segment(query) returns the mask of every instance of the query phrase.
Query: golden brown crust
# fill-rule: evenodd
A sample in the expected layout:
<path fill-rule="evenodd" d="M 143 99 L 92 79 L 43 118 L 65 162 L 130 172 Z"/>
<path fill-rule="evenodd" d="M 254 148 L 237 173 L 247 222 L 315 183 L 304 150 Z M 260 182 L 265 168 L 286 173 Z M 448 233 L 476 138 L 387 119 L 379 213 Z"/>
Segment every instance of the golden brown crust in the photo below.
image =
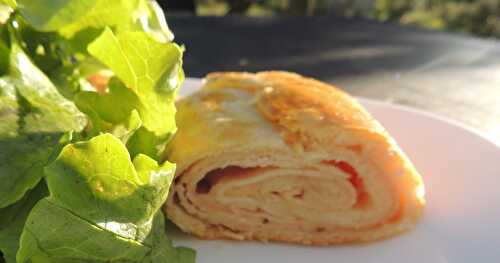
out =
<path fill-rule="evenodd" d="M 255 74 L 231 72 L 227 73 L 212 73 L 206 76 L 208 87 L 237 88 L 249 90 L 254 93 L 261 91 L 262 95 L 260 106 L 262 111 L 268 118 L 276 121 L 285 120 L 300 122 L 302 118 L 312 117 L 319 120 L 324 117 L 324 122 L 338 126 L 363 128 L 375 131 L 381 131 L 380 125 L 358 104 L 356 100 L 343 91 L 335 87 L 311 78 L 306 78 L 294 73 L 279 71 L 267 71 Z M 309 116 L 300 116 L 301 112 Z M 233 84 L 227 87 L 227 83 Z"/>
<path fill-rule="evenodd" d="M 357 129 L 385 135 L 385 131 L 380 125 L 356 100 L 338 88 L 310 78 L 306 78 L 294 73 L 279 71 L 268 71 L 255 74 L 232 72 L 207 74 L 207 88 L 222 88 L 243 89 L 255 94 L 259 94 L 256 104 L 259 111 L 265 118 L 280 129 L 287 143 L 299 146 L 305 149 L 312 146 L 311 144 L 319 144 L 330 141 L 333 134 L 329 128 Z"/>
<path fill-rule="evenodd" d="M 166 151 L 168 158 L 178 164 L 177 176 L 166 209 L 168 216 L 185 231 L 206 239 L 226 238 L 240 240 L 278 241 L 314 245 L 369 241 L 388 237 L 412 228 L 420 216 L 423 205 L 423 185 L 420 177 L 411 164 L 380 124 L 353 98 L 344 92 L 330 85 L 292 73 L 271 71 L 253 74 L 236 72 L 214 73 L 208 75 L 203 89 L 179 102 L 177 120 L 179 131 Z M 325 209 L 320 198 L 316 201 L 307 201 L 308 192 L 317 190 L 317 195 L 326 200 L 338 190 L 348 195 L 331 202 L 343 208 L 355 203 L 356 189 L 352 190 L 349 181 L 327 181 L 334 178 L 346 176 L 345 172 L 327 165 L 333 160 L 335 164 L 340 160 L 351 165 L 363 181 L 366 192 L 371 196 L 371 209 L 355 205 L 344 212 Z M 235 166 L 252 169 L 259 167 L 273 167 L 259 172 L 265 183 L 260 184 L 243 177 L 233 180 L 213 179 L 215 186 L 212 195 L 196 193 L 196 186 L 210 171 Z M 274 186 L 285 196 L 289 190 L 280 189 L 283 185 L 297 185 L 303 192 L 292 196 L 301 196 L 306 191 L 305 201 L 284 200 L 282 206 L 294 207 L 296 216 L 301 219 L 296 222 L 287 215 L 288 212 L 268 200 L 275 198 L 270 193 L 253 194 Z M 300 206 L 305 202 L 322 204 L 311 209 L 312 215 L 319 209 L 316 217 L 302 213 Z M 303 181 L 302 175 L 311 175 L 314 179 L 310 186 L 301 185 Z M 241 198 L 251 200 L 240 203 Z M 333 186 L 320 188 L 321 184 Z M 329 220 L 320 219 L 325 214 Z M 290 227 L 298 229 L 291 232 Z"/>

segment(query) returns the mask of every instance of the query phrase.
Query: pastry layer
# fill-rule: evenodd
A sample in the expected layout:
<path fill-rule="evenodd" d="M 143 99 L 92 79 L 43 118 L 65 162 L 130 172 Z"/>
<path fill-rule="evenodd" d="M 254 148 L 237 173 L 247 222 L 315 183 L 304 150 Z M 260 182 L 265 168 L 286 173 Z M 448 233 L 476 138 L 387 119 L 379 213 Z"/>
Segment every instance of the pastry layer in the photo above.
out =
<path fill-rule="evenodd" d="M 204 87 L 196 93 L 179 101 L 177 120 L 179 130 L 165 152 L 169 159 L 177 163 L 176 178 L 165 208 L 169 218 L 183 230 L 206 239 L 225 238 L 243 240 L 279 241 L 317 245 L 374 240 L 391 236 L 409 229 L 415 225 L 424 204 L 424 188 L 420 177 L 411 164 L 380 124 L 375 120 L 349 95 L 329 85 L 291 73 L 281 72 L 262 72 L 257 74 L 245 73 L 215 73 L 208 76 Z"/>

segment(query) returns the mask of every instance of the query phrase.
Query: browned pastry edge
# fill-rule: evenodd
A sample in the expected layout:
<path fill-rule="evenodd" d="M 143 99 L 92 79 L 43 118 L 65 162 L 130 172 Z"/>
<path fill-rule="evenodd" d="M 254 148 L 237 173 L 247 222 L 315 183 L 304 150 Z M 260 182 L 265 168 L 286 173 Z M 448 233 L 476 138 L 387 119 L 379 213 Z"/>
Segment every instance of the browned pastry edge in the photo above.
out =
<path fill-rule="evenodd" d="M 422 185 L 421 179 L 409 161 L 389 136 L 383 127 L 353 98 L 337 88 L 319 81 L 292 73 L 277 71 L 258 72 L 260 73 L 218 72 L 207 75 L 204 89 L 238 89 L 247 91 L 257 97 L 255 108 L 279 133 L 284 143 L 296 151 L 305 154 L 326 149 L 341 142 L 342 147 L 351 148 L 353 152 L 362 151 L 357 140 L 373 142 L 378 150 L 393 152 L 376 167 L 389 174 L 399 169 L 405 169 L 404 178 L 389 178 L 390 183 L 400 184 L 400 206 L 395 214 L 389 219 L 380 224 L 395 224 L 394 228 L 384 233 L 367 234 L 354 237 L 327 237 L 323 235 L 304 237 L 294 235 L 293 231 L 276 235 L 254 232 L 250 234 L 237 231 L 221 225 L 207 224 L 191 215 L 175 200 L 176 190 L 174 186 L 166 208 L 167 215 L 184 230 L 204 239 L 240 239 L 289 242 L 310 245 L 325 245 L 350 242 L 362 242 L 385 238 L 410 229 L 414 226 L 422 211 L 423 201 L 416 199 L 406 191 L 414 191 L 417 186 Z M 177 176 L 182 176 L 194 163 L 207 157 L 201 148 L 192 152 L 177 154 L 183 146 L 175 140 L 166 152 L 178 166 Z M 205 98 L 212 110 L 219 111 L 221 102 L 234 99 L 222 93 L 209 93 Z M 224 138 L 228 140 L 245 140 L 244 132 L 239 131 Z M 181 124 L 179 137 L 179 141 L 189 140 L 189 135 L 185 135 Z M 179 110 L 190 103 L 189 97 L 180 102 Z M 215 149 L 213 154 L 220 153 L 225 149 Z M 200 122 L 204 123 L 203 117 L 196 115 Z M 216 138 L 210 132 L 205 136 Z M 352 141 L 349 137 L 356 138 Z"/>

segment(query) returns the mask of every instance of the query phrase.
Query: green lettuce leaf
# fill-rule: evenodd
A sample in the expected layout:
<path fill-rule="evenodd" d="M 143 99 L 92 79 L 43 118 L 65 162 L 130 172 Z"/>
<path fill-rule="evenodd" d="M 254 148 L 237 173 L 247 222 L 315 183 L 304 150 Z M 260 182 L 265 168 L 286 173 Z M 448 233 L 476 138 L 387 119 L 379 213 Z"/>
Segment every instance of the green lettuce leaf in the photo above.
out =
<path fill-rule="evenodd" d="M 34 207 L 29 216 L 22 234 L 20 248 L 17 253 L 17 263 L 30 262 L 73 262 L 70 260 L 79 260 L 75 262 L 111 262 L 119 260 L 127 259 L 133 262 L 140 262 L 148 252 L 148 249 L 135 240 L 120 237 L 113 232 L 107 230 L 80 217 L 69 210 L 65 209 L 54 203 L 53 199 L 49 197 L 43 199 Z"/>
<path fill-rule="evenodd" d="M 77 32 L 84 28 L 104 28 L 108 26 L 121 31 L 131 29 L 138 19 L 136 13 L 134 16 L 122 14 L 131 14 L 139 12 L 140 4 L 143 0 L 93 0 L 93 7 L 87 10 L 86 14 L 77 20 L 64 24 L 58 29 L 60 33 L 66 36 L 71 36 Z M 53 2 L 50 0 L 41 0 L 44 2 Z"/>
<path fill-rule="evenodd" d="M 37 30 L 42 31 L 56 31 L 62 27 L 64 27 L 77 21 L 85 15 L 95 6 L 98 1 L 92 0 L 66 1 L 68 0 L 18 0 L 18 10 L 26 21 Z"/>
<path fill-rule="evenodd" d="M 4 42 L 0 40 L 0 76 L 6 74 L 8 70 L 9 64 L 9 56 L 10 52 L 9 49 Z"/>
<path fill-rule="evenodd" d="M 114 233 L 95 225 L 52 203 L 48 197 L 40 201 L 33 210 L 26 222 L 25 230 L 22 235 L 22 246 L 17 255 L 17 262 L 46 263 L 110 263 L 195 263 L 196 253 L 191 249 L 180 247 L 174 247 L 165 234 L 164 213 L 158 212 L 153 219 L 151 226 L 151 230 L 143 240 L 135 240 L 119 236 Z M 72 230 L 71 235 L 60 235 L 61 232 L 65 232 L 70 226 Z M 114 225 L 119 229 L 119 225 Z"/>
<path fill-rule="evenodd" d="M 87 114 L 92 123 L 93 134 L 97 134 L 101 132 L 110 132 L 116 135 L 120 132 L 114 131 L 118 125 L 124 125 L 126 131 L 133 132 L 143 124 L 135 108 L 139 103 L 137 96 L 120 81 L 116 78 L 112 78 L 109 83 L 108 88 L 108 93 L 101 95 L 94 91 L 81 91 L 75 95 L 74 100 L 80 110 Z"/>
<path fill-rule="evenodd" d="M 5 207 L 16 202 L 21 199 L 24 194 L 30 189 L 37 185 L 40 180 L 43 176 L 43 168 L 47 163 L 52 151 L 58 143 L 58 135 L 50 134 L 35 134 L 37 135 L 22 136 L 10 138 L 0 138 L 0 182 L 0 207 Z"/>
<path fill-rule="evenodd" d="M 173 41 L 174 37 L 166 22 L 164 14 L 160 6 L 154 1 L 143 1 L 141 7 L 141 11 L 139 16 L 140 26 L 142 31 L 146 32 L 152 36 L 158 41 L 163 43 Z"/>
<path fill-rule="evenodd" d="M 170 257 L 180 257 L 191 260 L 194 256 L 183 249 L 179 253 L 166 238 L 164 230 L 163 215 L 159 209 L 168 195 L 168 191 L 176 166 L 167 162 L 161 165 L 146 155 L 140 154 L 131 160 L 127 150 L 119 139 L 110 134 L 102 134 L 87 141 L 66 145 L 55 160 L 46 169 L 46 180 L 51 196 L 44 199 L 32 210 L 21 238 L 21 245 L 17 255 L 18 262 L 61 262 L 70 259 L 85 262 L 118 261 L 141 262 L 178 262 L 176 261 L 165 261 Z M 72 235 L 59 234 L 71 228 Z M 159 255 L 165 255 L 163 260 Z"/>
<path fill-rule="evenodd" d="M 165 142 L 157 137 L 156 135 L 143 127 L 140 127 L 131 134 L 126 143 L 126 145 L 129 151 L 131 156 L 135 156 L 140 153 L 145 154 L 157 160 L 159 159 L 158 153 L 162 149 Z"/>
<path fill-rule="evenodd" d="M 19 115 L 19 105 L 17 101 L 16 91 L 14 86 L 9 78 L 0 78 L 0 119 L 1 117 L 0 126 L 0 136 L 5 138 L 6 137 L 12 137 L 16 136 L 18 127 Z"/>
<path fill-rule="evenodd" d="M 59 139 L 64 132 L 82 129 L 86 121 L 84 115 L 80 113 L 74 104 L 61 96 L 47 77 L 36 67 L 19 47 L 15 44 L 11 46 L 10 57 L 10 75 L 0 79 L 0 99 L 2 103 L 0 107 L 1 116 L 0 127 L 0 182 L 0 208 L 5 207 L 21 199 L 25 192 L 37 185 L 43 175 L 43 167 L 47 164 L 49 156 L 58 145 Z"/>
<path fill-rule="evenodd" d="M 122 142 L 112 134 L 104 134 L 95 137 L 85 142 L 79 142 L 65 146 L 55 161 L 45 168 L 47 183 L 54 203 L 71 210 L 79 210 L 74 212 L 88 220 L 95 222 L 103 222 L 107 221 L 126 222 L 141 224 L 148 222 L 167 197 L 169 185 L 175 170 L 175 165 L 166 162 L 160 166 L 152 159 L 144 155 L 139 155 L 132 161 L 127 150 Z"/>
<path fill-rule="evenodd" d="M 39 132 L 52 132 L 79 131 L 86 125 L 86 118 L 78 109 L 73 102 L 69 101 L 60 94 L 57 89 L 44 73 L 37 68 L 20 48 L 14 43 L 11 48 L 10 63 L 10 76 L 19 94 L 24 100 L 29 112 L 23 118 L 22 132 L 28 133 Z"/>
<path fill-rule="evenodd" d="M 161 138 L 166 138 L 176 130 L 174 97 L 177 89 L 183 81 L 183 75 L 181 66 L 182 49 L 174 43 L 160 43 L 144 32 L 125 32 L 115 35 L 108 27 L 88 48 L 89 53 L 108 66 L 127 87 L 136 94 L 138 101 L 137 110 L 145 128 Z"/>
<path fill-rule="evenodd" d="M 15 10 L 2 5 L 8 14 L 0 27 L 0 150 L 0 250 L 9 262 L 66 262 L 71 263 L 96 262 L 195 262 L 195 252 L 186 248 L 175 248 L 165 235 L 164 216 L 160 209 L 167 197 L 175 166 L 168 162 L 157 164 L 158 153 L 176 129 L 174 98 L 184 78 L 182 70 L 182 48 L 171 42 L 174 38 L 157 3 L 149 0 L 87 0 L 77 1 L 55 0 L 0 0 Z M 94 76 L 106 72 L 107 83 L 100 82 L 98 91 L 91 85 L 96 83 Z M 37 185 L 46 185 L 47 189 L 40 195 Z"/>
<path fill-rule="evenodd" d="M 68 38 L 73 36 L 78 32 L 84 29 L 93 28 L 100 28 L 111 27 L 117 31 L 140 30 L 154 36 L 159 42 L 168 42 L 173 39 L 173 35 L 166 24 L 164 15 L 161 9 L 156 2 L 145 0 L 81 0 L 77 1 L 55 0 L 19 0 L 19 10 L 21 14 L 27 21 L 31 25 L 37 30 L 46 32 L 55 31 Z"/>
<path fill-rule="evenodd" d="M 48 194 L 45 184 L 43 182 L 28 193 L 18 202 L 12 205 L 2 209 L 0 209 L 0 232 L 0 249 L 4 254 L 7 263 L 16 263 L 16 255 L 19 245 L 19 240 L 24 226 L 29 213 L 35 204 L 42 198 Z"/>
<path fill-rule="evenodd" d="M 44 72 L 44 74 L 49 75 L 54 70 L 66 64 L 70 63 L 72 50 L 70 50 L 70 46 L 65 43 L 66 42 L 61 36 L 54 32 L 43 32 L 37 31 L 33 28 L 16 12 L 12 20 L 6 26 L 9 30 L 12 42 L 19 47 L 22 47 L 23 50 L 36 66 L 40 70 Z"/>
<path fill-rule="evenodd" d="M 11 8 L 15 8 L 17 5 L 17 4 L 16 0 L 1 0 L 0 3 L 3 3 L 11 7 Z"/>

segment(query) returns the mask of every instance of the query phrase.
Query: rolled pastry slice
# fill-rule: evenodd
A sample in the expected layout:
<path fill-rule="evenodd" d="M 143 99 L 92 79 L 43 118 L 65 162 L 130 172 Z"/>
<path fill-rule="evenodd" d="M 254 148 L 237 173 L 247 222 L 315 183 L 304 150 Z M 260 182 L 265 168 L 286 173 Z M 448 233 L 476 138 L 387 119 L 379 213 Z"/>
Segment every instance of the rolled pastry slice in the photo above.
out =
<path fill-rule="evenodd" d="M 225 239 L 291 242 L 309 245 L 324 245 L 347 242 L 364 242 L 389 237 L 414 227 L 424 205 L 424 188 L 421 178 L 412 165 L 381 125 L 350 96 L 336 88 L 321 82 L 285 72 L 262 72 L 257 74 L 243 73 L 214 73 L 207 76 L 204 87 L 194 94 L 178 101 L 178 131 L 166 150 L 166 156 L 177 164 L 176 178 L 165 208 L 169 218 L 184 231 L 205 239 Z"/>

